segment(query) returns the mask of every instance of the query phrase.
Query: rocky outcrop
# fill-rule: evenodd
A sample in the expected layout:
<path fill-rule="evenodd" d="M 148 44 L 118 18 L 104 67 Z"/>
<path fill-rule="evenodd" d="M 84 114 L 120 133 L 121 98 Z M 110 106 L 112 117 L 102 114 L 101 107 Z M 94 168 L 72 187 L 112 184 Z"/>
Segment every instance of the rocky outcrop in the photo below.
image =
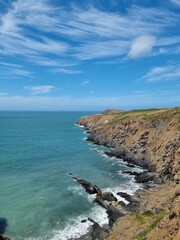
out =
<path fill-rule="evenodd" d="M 76 181 L 77 181 L 77 183 L 83 187 L 87 193 L 92 194 L 98 194 L 96 195 L 100 196 L 102 195 L 102 191 L 95 185 L 94 185 L 91 183 L 83 179 L 78 178 L 71 173 L 67 174 L 71 177 Z"/>
<path fill-rule="evenodd" d="M 117 202 L 117 198 L 109 191 L 107 192 L 103 192 L 95 185 L 83 179 L 78 178 L 71 173 L 67 174 L 74 179 L 79 184 L 84 188 L 87 193 L 92 194 L 96 194 L 96 195 L 93 202 L 96 203 L 102 207 L 106 209 L 106 212 L 108 216 L 109 222 L 109 226 L 111 229 L 113 225 L 117 220 L 117 219 L 123 216 L 124 215 L 118 208 L 113 205 L 114 202 Z"/>
<path fill-rule="evenodd" d="M 103 145 L 114 149 L 106 154 L 121 158 L 130 163 L 139 165 L 151 171 L 155 171 L 163 182 L 173 182 L 180 183 L 180 119 L 180 108 L 173 108 L 175 109 L 170 109 L 126 111 L 109 111 L 102 114 L 91 115 L 80 119 L 77 124 L 84 126 L 90 133 L 87 139 L 97 144 Z"/>

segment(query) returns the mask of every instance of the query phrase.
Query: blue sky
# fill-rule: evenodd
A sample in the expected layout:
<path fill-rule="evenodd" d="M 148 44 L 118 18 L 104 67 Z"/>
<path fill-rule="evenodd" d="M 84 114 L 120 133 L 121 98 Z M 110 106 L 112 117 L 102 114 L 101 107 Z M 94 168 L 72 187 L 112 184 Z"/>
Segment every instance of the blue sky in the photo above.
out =
<path fill-rule="evenodd" d="M 180 0 L 75 0 L 0 0 L 0 110 L 103 110 L 107 108 L 132 109 L 138 108 L 171 107 L 180 105 Z"/>

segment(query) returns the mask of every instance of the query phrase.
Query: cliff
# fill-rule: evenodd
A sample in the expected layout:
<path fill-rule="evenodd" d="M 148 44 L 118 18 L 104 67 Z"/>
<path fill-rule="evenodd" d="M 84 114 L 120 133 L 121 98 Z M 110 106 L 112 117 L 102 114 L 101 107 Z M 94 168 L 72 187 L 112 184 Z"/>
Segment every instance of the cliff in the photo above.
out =
<path fill-rule="evenodd" d="M 180 107 L 169 109 L 154 109 L 127 111 L 107 110 L 101 114 L 95 114 L 81 118 L 77 123 L 85 128 L 89 132 L 88 140 L 111 148 L 107 155 L 119 157 L 130 163 L 137 164 L 148 170 L 149 177 L 147 174 L 140 176 L 140 182 L 146 182 L 149 180 L 153 180 L 160 184 L 155 187 L 138 191 L 132 199 L 128 207 L 125 207 L 126 212 L 124 216 L 119 219 L 114 225 L 107 240 L 115 240 L 124 239 L 128 240 L 132 239 L 143 240 L 147 239 L 152 240 L 164 239 L 169 240 L 180 239 L 180 160 Z"/>
<path fill-rule="evenodd" d="M 98 144 L 113 148 L 113 149 L 109 154 L 139 165 L 151 171 L 155 171 L 161 178 L 165 182 L 174 182 L 179 183 L 180 179 L 180 108 L 174 108 L 172 109 L 149 109 L 145 110 L 123 111 L 111 110 L 103 112 L 105 113 L 87 116 L 80 119 L 77 123 L 85 127 L 90 133 L 88 140 L 92 141 Z"/>

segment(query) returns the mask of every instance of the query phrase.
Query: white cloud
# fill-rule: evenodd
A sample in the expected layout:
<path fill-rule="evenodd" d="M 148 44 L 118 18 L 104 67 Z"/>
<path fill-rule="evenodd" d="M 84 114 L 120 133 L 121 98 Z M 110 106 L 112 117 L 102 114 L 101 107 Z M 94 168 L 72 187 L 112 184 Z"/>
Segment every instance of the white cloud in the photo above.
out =
<path fill-rule="evenodd" d="M 154 8 L 130 7 L 126 14 L 106 12 L 91 6 L 85 9 L 74 7 L 68 10 L 55 6 L 51 5 L 50 1 L 44 0 L 17 0 L 12 3 L 7 12 L 1 15 L 0 20 L 0 54 L 3 56 L 15 56 L 33 64 L 58 68 L 58 60 L 60 63 L 60 71 L 65 73 L 79 73 L 73 69 L 63 70 L 63 62 L 66 64 L 75 62 L 92 59 L 125 56 L 129 53 L 129 57 L 139 57 L 151 51 L 155 43 L 154 35 L 161 39 L 159 35 L 164 34 L 164 30 L 178 24 L 179 20 L 178 15 L 167 10 L 161 10 Z M 169 45 L 173 40 L 171 35 Z M 162 36 L 167 38 L 166 41 L 167 43 L 169 36 Z M 161 47 L 159 40 L 158 47 Z M 53 67 L 53 61 L 55 64 Z"/>
<path fill-rule="evenodd" d="M 128 8 L 126 13 L 110 12 L 90 6 L 85 8 L 72 7 L 68 9 L 58 7 L 47 0 L 30 0 L 2 1 L 0 2 L 8 2 L 6 9 L 0 16 L 0 49 L 1 61 L 7 61 L 7 57 L 13 62 L 23 62 L 23 67 L 12 67 L 7 65 L 0 68 L 0 78 L 19 78 L 31 77 L 38 74 L 35 65 L 42 66 L 41 70 L 45 72 L 67 74 L 77 74 L 82 73 L 81 69 L 74 69 L 73 65 L 79 65 L 84 61 L 94 59 L 111 64 L 114 59 L 124 60 L 126 55 L 131 58 L 141 57 L 152 52 L 151 56 L 162 54 L 179 53 L 178 45 L 180 40 L 179 36 L 175 36 L 166 34 L 168 28 L 171 28 L 171 32 L 179 23 L 179 15 L 168 10 L 164 10 L 157 8 L 146 8 L 132 6 Z M 157 39 L 153 36 L 157 36 Z M 155 52 L 151 51 L 155 49 Z"/>
<path fill-rule="evenodd" d="M 55 87 L 50 85 L 46 85 L 42 86 L 32 86 L 34 87 L 26 86 L 24 87 L 25 89 L 30 90 L 31 94 L 31 95 L 35 95 L 47 93 L 51 92 Z"/>
<path fill-rule="evenodd" d="M 0 96 L 0 100 L 1 104 L 0 106 L 0 110 L 61 110 L 88 110 L 86 109 L 93 110 L 101 110 L 109 108 L 114 108 L 125 109 L 129 108 L 160 107 L 167 107 L 174 106 L 180 104 L 180 95 L 178 91 L 173 93 L 169 91 L 165 96 L 163 92 L 156 91 L 158 92 L 149 92 L 139 93 L 127 92 L 129 93 L 121 92 L 120 91 L 119 96 L 115 96 L 101 97 L 91 96 L 83 98 L 74 98 L 67 96 L 56 97 L 40 96 L 31 96 L 27 97 L 19 96 Z"/>
<path fill-rule="evenodd" d="M 62 68 L 65 67 L 70 67 L 78 65 L 78 62 L 72 61 L 70 61 L 67 59 L 56 58 L 55 59 L 51 58 L 52 59 L 42 56 L 34 56 L 34 61 L 39 65 L 45 66 Z"/>
<path fill-rule="evenodd" d="M 170 0 L 171 2 L 179 6 L 180 6 L 180 0 Z"/>
<path fill-rule="evenodd" d="M 79 70 L 75 70 L 66 68 L 55 68 L 55 70 L 54 68 L 52 72 L 58 73 L 71 74 L 79 74 L 83 72 Z"/>
<path fill-rule="evenodd" d="M 46 37 L 47 27 L 43 24 L 48 20 L 50 21 L 48 25 L 53 22 L 53 18 L 51 15 L 55 12 L 55 8 L 51 7 L 46 1 L 42 0 L 37 1 L 33 0 L 18 0 L 13 2 L 11 7 L 7 13 L 3 15 L 1 15 L 0 22 L 1 53 L 8 55 L 9 54 L 16 54 L 26 56 L 26 54 L 37 56 L 42 53 L 44 54 L 49 53 L 56 55 L 61 54 L 67 50 L 68 46 L 65 42 L 54 40 L 51 36 L 51 38 Z M 35 36 L 30 29 L 37 30 L 39 25 L 45 27 L 40 35 Z M 58 8 L 56 12 L 58 12 Z"/>
<path fill-rule="evenodd" d="M 8 96 L 8 93 L 4 92 L 0 92 L 0 96 Z"/>
<path fill-rule="evenodd" d="M 91 82 L 89 80 L 85 80 L 82 82 L 82 86 L 85 86 L 89 84 Z"/>
<path fill-rule="evenodd" d="M 150 53 L 154 45 L 155 45 L 156 39 L 154 36 L 150 35 L 141 35 L 143 36 L 139 36 L 133 40 L 130 50 L 128 54 L 128 55 L 130 58 L 134 58 L 141 57 L 148 54 L 149 53 Z"/>
<path fill-rule="evenodd" d="M 176 80 L 180 80 L 180 65 L 178 64 L 174 64 L 176 65 L 169 65 L 161 67 L 155 67 L 150 70 L 147 74 L 142 77 L 144 79 L 149 82 L 167 81 Z"/>

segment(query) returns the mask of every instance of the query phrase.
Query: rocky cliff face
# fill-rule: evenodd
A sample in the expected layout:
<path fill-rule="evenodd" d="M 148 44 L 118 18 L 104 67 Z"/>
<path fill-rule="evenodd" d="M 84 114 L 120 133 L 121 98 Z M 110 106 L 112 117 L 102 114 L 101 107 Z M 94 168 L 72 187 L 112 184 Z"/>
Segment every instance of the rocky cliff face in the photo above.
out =
<path fill-rule="evenodd" d="M 96 114 L 81 118 L 77 123 L 85 127 L 90 134 L 87 140 L 112 148 L 111 152 L 106 153 L 110 156 L 115 156 L 148 169 L 149 171 L 154 172 L 162 184 L 154 188 L 137 192 L 134 197 L 135 199 L 130 203 L 138 203 L 138 207 L 126 207 L 127 213 L 116 222 L 107 240 L 117 240 L 121 239 L 128 240 L 132 239 L 137 240 L 142 240 L 146 239 L 153 240 L 158 240 L 162 239 L 173 240 L 180 239 L 180 185 L 177 183 L 180 183 L 180 108 L 174 108 L 172 109 L 159 109 L 128 111 L 107 110 L 101 114 Z M 141 177 L 143 183 L 143 178 L 147 178 L 147 173 Z M 122 194 L 126 196 L 127 193 Z"/>
<path fill-rule="evenodd" d="M 165 185 L 164 184 L 146 191 L 140 191 L 136 196 L 139 200 L 142 211 L 136 212 L 130 212 L 120 219 L 116 223 L 107 240 L 163 240 L 161 239 L 170 240 L 180 240 L 180 187 L 177 185 L 173 186 Z"/>
<path fill-rule="evenodd" d="M 180 183 L 180 108 L 174 108 L 172 109 L 162 109 L 158 110 L 154 109 L 148 110 L 122 111 L 112 110 L 106 111 L 101 114 L 96 114 L 81 118 L 77 123 L 85 127 L 90 133 L 88 139 L 98 144 L 104 145 L 113 149 L 110 155 L 114 155 L 123 159 L 139 165 L 152 171 L 156 171 L 160 177 L 165 182 L 173 182 Z"/>

